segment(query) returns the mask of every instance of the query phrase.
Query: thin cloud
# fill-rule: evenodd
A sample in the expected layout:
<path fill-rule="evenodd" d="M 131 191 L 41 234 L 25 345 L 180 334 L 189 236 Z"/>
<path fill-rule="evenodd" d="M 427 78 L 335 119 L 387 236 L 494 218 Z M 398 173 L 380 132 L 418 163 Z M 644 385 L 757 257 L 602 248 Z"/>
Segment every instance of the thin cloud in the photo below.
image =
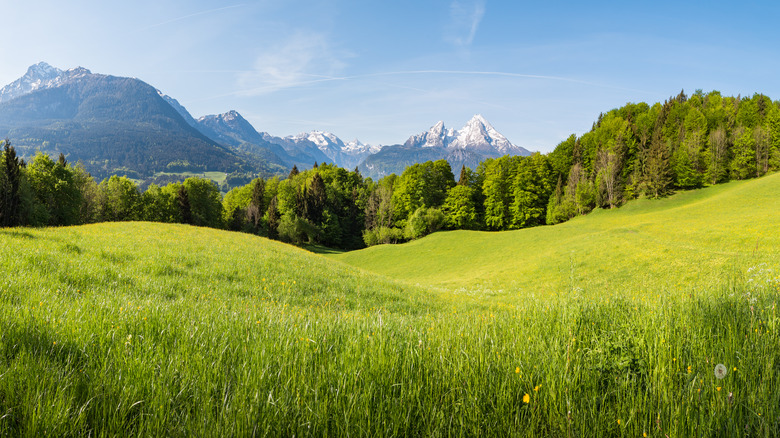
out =
<path fill-rule="evenodd" d="M 332 48 L 324 34 L 299 31 L 284 42 L 274 47 L 270 47 L 256 58 L 253 71 L 239 75 L 239 84 L 243 89 L 242 94 L 262 94 L 288 88 L 298 87 L 315 83 L 342 79 L 334 76 L 347 65 L 343 60 L 351 56 L 347 53 L 340 52 Z"/>
<path fill-rule="evenodd" d="M 289 72 L 277 79 L 262 79 L 264 83 L 249 88 L 245 87 L 232 92 L 197 100 L 207 100 L 230 96 L 267 94 L 284 89 L 307 87 L 318 84 L 332 82 L 342 82 L 383 77 L 417 75 L 443 75 L 484 76 L 503 77 L 566 82 L 580 84 L 592 87 L 652 94 L 651 91 L 626 88 L 600 83 L 586 81 L 574 78 L 558 76 L 495 71 L 428 70 L 409 70 L 405 71 L 379 72 L 359 75 L 341 76 L 333 76 L 304 73 L 300 71 L 294 72 Z M 381 85 L 425 93 L 431 91 L 405 85 L 382 82 Z M 250 71 L 239 71 L 247 81 L 254 79 L 259 74 L 257 69 Z M 272 73 L 278 74 L 278 66 L 269 68 Z"/>
<path fill-rule="evenodd" d="M 146 30 L 162 26 L 194 17 L 214 13 L 220 11 L 241 7 L 245 6 L 245 4 L 238 4 L 229 6 L 212 9 L 195 13 L 190 14 L 175 18 L 167 20 L 166 21 L 151 25 L 138 29 L 138 31 Z"/>
<path fill-rule="evenodd" d="M 449 40 L 456 45 L 462 47 L 468 47 L 472 44 L 484 15 L 485 11 L 485 0 L 468 1 L 456 0 L 450 4 L 450 9 L 451 27 Z"/>

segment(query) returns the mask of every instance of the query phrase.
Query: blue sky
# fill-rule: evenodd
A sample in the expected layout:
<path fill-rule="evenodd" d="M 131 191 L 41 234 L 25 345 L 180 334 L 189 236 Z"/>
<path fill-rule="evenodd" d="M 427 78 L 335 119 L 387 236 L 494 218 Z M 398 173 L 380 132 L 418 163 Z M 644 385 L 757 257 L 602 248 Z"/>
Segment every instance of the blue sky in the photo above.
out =
<path fill-rule="evenodd" d="M 3 29 L 0 46 L 0 84 L 7 84 L 24 74 L 28 66 L 43 60 L 59 68 L 83 66 L 97 73 L 137 77 L 179 100 L 195 117 L 236 109 L 259 130 L 282 136 L 318 129 L 332 132 L 346 141 L 356 138 L 371 144 L 397 144 L 443 120 L 448 127 L 460 128 L 473 114 L 481 114 L 514 143 L 532 150 L 549 151 L 569 135 L 586 133 L 600 112 L 631 102 L 657 102 L 684 91 L 719 89 L 724 95 L 763 93 L 780 100 L 780 40 L 776 26 L 780 9 L 774 2 L 540 2 L 483 0 L 385 1 L 241 1 L 232 2 L 140 0 L 130 2 L 2 0 Z"/>

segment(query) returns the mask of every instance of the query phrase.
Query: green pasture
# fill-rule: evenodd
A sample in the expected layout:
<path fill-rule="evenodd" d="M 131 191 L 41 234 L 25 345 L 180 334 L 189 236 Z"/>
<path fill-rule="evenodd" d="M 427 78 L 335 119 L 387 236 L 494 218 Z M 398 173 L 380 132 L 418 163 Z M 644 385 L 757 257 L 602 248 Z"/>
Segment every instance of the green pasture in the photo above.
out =
<path fill-rule="evenodd" d="M 0 229 L 0 436 L 526 436 L 599 437 L 610 436 L 780 436 L 780 270 L 778 246 L 780 175 L 734 183 L 662 199 L 632 202 L 616 211 L 600 211 L 561 225 L 501 233 L 447 232 L 406 244 L 335 255 L 320 247 L 320 255 L 259 237 L 185 225 L 142 223 L 111 223 L 62 228 Z M 715 364 L 726 365 L 726 376 L 716 377 Z"/>
<path fill-rule="evenodd" d="M 507 303 L 522 300 L 530 294 L 537 296 L 568 294 L 575 290 L 598 295 L 613 293 L 623 295 L 638 292 L 654 293 L 658 288 L 688 288 L 711 286 L 761 263 L 777 263 L 780 252 L 780 173 L 760 179 L 734 182 L 700 190 L 682 192 L 665 199 L 633 201 L 616 210 L 600 210 L 559 225 L 496 233 L 465 231 L 440 232 L 402 245 L 383 245 L 331 256 L 335 259 L 396 279 L 455 292 L 482 291 L 483 295 L 500 295 Z"/>

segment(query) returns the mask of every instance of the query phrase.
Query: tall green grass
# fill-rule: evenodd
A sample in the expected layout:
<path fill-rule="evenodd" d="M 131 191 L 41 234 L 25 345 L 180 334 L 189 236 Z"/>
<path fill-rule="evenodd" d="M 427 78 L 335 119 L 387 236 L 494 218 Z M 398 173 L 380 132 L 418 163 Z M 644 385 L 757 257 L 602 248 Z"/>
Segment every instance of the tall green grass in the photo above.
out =
<path fill-rule="evenodd" d="M 689 258 L 669 269 L 612 278 L 616 271 L 595 269 L 596 257 L 609 259 L 596 236 L 612 236 L 609 221 L 649 232 L 662 242 L 672 238 L 656 219 L 677 209 L 673 235 L 695 234 L 687 243 L 710 250 L 702 231 L 684 229 L 707 220 L 686 215 L 688 206 L 740 190 L 758 198 L 762 188 L 745 183 L 718 191 L 686 194 L 658 203 L 645 203 L 575 221 L 565 227 L 544 227 L 588 254 L 563 250 L 556 260 L 541 252 L 555 268 L 530 270 L 520 286 L 515 274 L 502 274 L 502 257 L 493 257 L 492 284 L 471 276 L 478 258 L 461 259 L 462 287 L 409 275 L 401 282 L 262 238 L 188 226 L 141 223 L 107 224 L 55 229 L 0 230 L 0 436 L 644 436 L 777 436 L 780 432 L 780 373 L 777 302 L 780 295 L 780 275 L 773 237 L 762 228 L 773 222 L 746 206 L 742 214 L 755 219 L 756 230 L 735 229 L 747 243 L 763 232 L 765 245 L 754 251 L 726 241 L 722 246 L 736 257 L 718 264 L 702 256 L 701 269 L 722 268 L 716 278 L 693 274 L 681 278 Z M 455 233 L 444 233 L 401 248 L 416 261 L 436 259 L 417 255 L 416 250 Z M 524 232 L 480 235 L 530 244 L 539 237 L 520 237 Z M 770 197 L 753 203 L 753 210 L 774 208 Z M 722 381 L 713 372 L 719 362 L 729 367 Z M 653 267 L 641 252 L 634 254 L 633 263 Z M 687 250 L 656 256 L 664 260 L 680 259 Z M 447 243 L 451 251 L 470 242 L 457 239 Z M 710 231 L 723 226 L 712 214 Z M 392 256 L 386 263 L 403 263 L 403 256 Z M 425 276 L 432 280 L 446 274 L 430 271 Z M 544 267 L 543 259 L 526 262 Z"/>

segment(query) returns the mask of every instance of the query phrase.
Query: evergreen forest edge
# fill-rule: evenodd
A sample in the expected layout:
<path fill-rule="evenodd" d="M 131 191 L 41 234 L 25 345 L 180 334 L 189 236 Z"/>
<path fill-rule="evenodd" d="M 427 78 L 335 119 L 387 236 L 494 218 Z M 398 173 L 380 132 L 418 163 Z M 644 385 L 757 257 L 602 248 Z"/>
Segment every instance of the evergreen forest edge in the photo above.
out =
<path fill-rule="evenodd" d="M 726 181 L 753 178 L 780 169 L 780 104 L 759 93 L 749 97 L 723 97 L 717 90 L 706 94 L 699 90 L 689 97 L 683 92 L 661 104 L 631 103 L 600 115 L 590 131 L 579 137 L 572 135 L 547 154 L 536 153 L 528 157 L 510 156 L 485 160 L 475 169 L 461 168 L 457 181 L 447 160 L 430 161 L 410 166 L 399 176 L 392 174 L 377 181 L 333 165 L 321 164 L 300 172 L 294 166 L 287 178 L 255 179 L 248 184 L 231 190 L 223 197 L 214 181 L 196 176 L 161 187 L 152 183 L 144 192 L 128 177 L 114 175 L 98 184 L 80 164 L 69 164 L 62 154 L 57 160 L 39 152 L 28 164 L 19 158 L 9 140 L 5 141 L 0 164 L 0 226 L 54 226 L 129 220 L 181 223 L 253 233 L 299 245 L 309 243 L 344 249 L 413 240 L 440 229 L 505 230 L 559 223 L 598 208 L 614 208 L 638 197 L 663 197 L 677 190 L 693 189 Z"/>

